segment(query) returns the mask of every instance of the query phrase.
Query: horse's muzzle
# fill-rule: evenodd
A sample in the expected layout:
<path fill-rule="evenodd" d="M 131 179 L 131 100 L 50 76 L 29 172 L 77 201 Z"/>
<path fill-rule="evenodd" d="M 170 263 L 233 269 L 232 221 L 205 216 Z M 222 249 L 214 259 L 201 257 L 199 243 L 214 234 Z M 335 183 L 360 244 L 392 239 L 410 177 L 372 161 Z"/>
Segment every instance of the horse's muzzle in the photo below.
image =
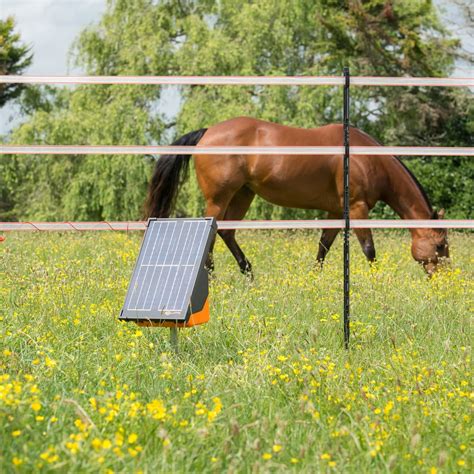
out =
<path fill-rule="evenodd" d="M 424 270 L 425 270 L 429 277 L 430 277 L 436 272 L 445 268 L 449 267 L 451 264 L 451 259 L 448 257 L 439 257 L 436 262 L 428 261 L 430 262 L 423 263 Z"/>

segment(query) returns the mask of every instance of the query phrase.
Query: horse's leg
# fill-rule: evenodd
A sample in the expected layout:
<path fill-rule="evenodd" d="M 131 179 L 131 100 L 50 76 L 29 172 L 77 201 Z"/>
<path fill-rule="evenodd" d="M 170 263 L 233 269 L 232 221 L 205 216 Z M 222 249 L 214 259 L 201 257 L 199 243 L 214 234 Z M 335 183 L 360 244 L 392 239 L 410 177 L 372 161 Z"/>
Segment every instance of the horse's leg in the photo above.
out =
<path fill-rule="evenodd" d="M 224 217 L 225 220 L 241 220 L 245 215 L 255 195 L 250 189 L 243 187 L 234 196 L 229 204 Z M 253 279 L 252 266 L 236 241 L 235 236 L 235 229 L 230 230 L 223 230 L 217 231 L 231 252 L 238 264 L 242 273 Z"/>
<path fill-rule="evenodd" d="M 376 254 L 371 229 L 353 229 L 358 239 L 361 246 L 362 250 L 366 257 L 370 262 L 374 262 L 376 258 Z M 350 219 L 368 219 L 369 210 L 367 204 L 364 202 L 357 202 L 351 206 L 350 211 Z"/>
<path fill-rule="evenodd" d="M 206 217 L 213 217 L 217 220 L 230 219 L 241 219 L 247 210 L 253 198 L 253 193 L 244 188 L 246 176 L 242 162 L 230 157 L 227 162 L 226 156 L 218 157 L 217 163 L 210 157 L 205 161 L 200 161 L 195 163 L 199 186 L 206 200 L 206 209 L 205 213 Z M 242 268 L 241 260 L 246 258 L 234 240 L 232 233 L 217 230 L 222 237 L 241 267 Z M 206 266 L 211 273 L 214 268 L 213 255 L 212 253 L 215 242 L 212 242 Z M 232 202 L 232 211 L 228 214 L 228 209 Z"/>
<path fill-rule="evenodd" d="M 225 214 L 228 203 L 228 200 L 220 200 L 217 202 L 213 200 L 208 200 L 206 205 L 205 216 L 208 217 L 215 217 L 217 221 L 223 219 Z M 215 237 L 211 242 L 207 259 L 205 267 L 211 275 L 214 270 L 213 250 L 215 243 Z"/>
<path fill-rule="evenodd" d="M 341 229 L 323 229 L 319 243 L 319 248 L 317 258 L 317 262 L 322 268 L 324 260 L 332 245 L 336 237 L 340 230 Z M 337 219 L 341 216 L 334 214 L 330 214 L 330 212 L 327 216 L 328 219 Z"/>

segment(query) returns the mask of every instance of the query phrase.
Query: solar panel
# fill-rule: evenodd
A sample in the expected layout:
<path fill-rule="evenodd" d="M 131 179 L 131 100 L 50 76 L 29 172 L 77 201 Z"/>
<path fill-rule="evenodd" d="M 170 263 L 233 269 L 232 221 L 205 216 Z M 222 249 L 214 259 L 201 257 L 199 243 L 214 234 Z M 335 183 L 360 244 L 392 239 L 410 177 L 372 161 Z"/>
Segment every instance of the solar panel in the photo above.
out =
<path fill-rule="evenodd" d="M 210 244 L 216 233 L 217 227 L 215 218 L 202 218 L 200 219 L 150 219 L 142 243 L 139 254 L 119 319 L 124 320 L 162 322 L 186 322 L 193 313 L 200 311 L 206 302 L 208 290 L 208 276 L 204 266 L 209 250 Z"/>

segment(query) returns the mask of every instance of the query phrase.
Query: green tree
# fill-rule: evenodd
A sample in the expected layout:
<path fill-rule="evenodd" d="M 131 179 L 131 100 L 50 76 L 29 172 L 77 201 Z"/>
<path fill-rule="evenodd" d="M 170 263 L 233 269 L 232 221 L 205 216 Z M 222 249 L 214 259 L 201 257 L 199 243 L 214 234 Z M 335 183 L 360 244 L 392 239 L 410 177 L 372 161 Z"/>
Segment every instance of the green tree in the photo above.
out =
<path fill-rule="evenodd" d="M 6 20 L 0 19 L 0 75 L 17 75 L 22 73 L 32 62 L 32 55 L 29 47 L 21 42 L 19 34 L 14 32 L 15 24 L 13 17 L 8 17 Z M 0 109 L 10 100 L 18 97 L 24 87 L 20 84 L 0 84 Z"/>
<path fill-rule="evenodd" d="M 221 0 L 217 2 L 208 0 L 109 0 L 107 10 L 98 24 L 87 29 L 78 37 L 73 50 L 76 64 L 90 74 L 183 75 L 337 75 L 348 65 L 353 75 L 382 75 L 445 76 L 452 72 L 460 42 L 448 36 L 431 1 L 425 0 L 346 0 Z M 342 90 L 332 87 L 181 87 L 181 106 L 176 120 L 171 120 L 160 111 L 163 88 L 152 86 L 82 86 L 57 94 L 49 111 L 39 110 L 13 134 L 12 141 L 20 143 L 95 144 L 135 144 L 168 143 L 171 137 L 238 115 L 249 115 L 297 126 L 312 127 L 341 120 Z M 17 216 L 68 219 L 138 218 L 153 160 L 140 157 L 70 157 L 20 158 L 10 161 L 9 176 L 16 181 L 15 198 Z M 473 130 L 472 111 L 468 106 L 469 91 L 444 88 L 406 88 L 352 87 L 352 123 L 368 132 L 385 144 L 414 145 L 469 145 Z M 450 189 L 440 180 L 437 161 L 417 159 L 417 175 L 432 196 L 437 191 L 435 205 L 447 204 L 460 215 L 468 212 L 472 171 L 463 160 L 442 164 L 450 173 Z M 195 179 L 190 179 L 178 202 L 179 211 L 195 215 L 201 212 L 202 203 Z M 285 210 L 257 200 L 250 217 L 289 217 L 315 215 L 306 211 Z"/>
<path fill-rule="evenodd" d="M 32 63 L 32 55 L 29 47 L 22 43 L 20 39 L 20 35 L 14 31 L 15 27 L 15 23 L 13 18 L 9 17 L 5 19 L 0 19 L 0 75 L 15 75 L 20 74 Z M 4 174 L 2 165 L 4 158 L 0 162 L 0 216 L 9 216 L 8 212 L 14 207 L 13 196 L 9 191 L 9 187 Z M 0 84 L 0 108 L 2 108 L 7 102 L 18 98 L 24 87 L 18 84 Z"/>

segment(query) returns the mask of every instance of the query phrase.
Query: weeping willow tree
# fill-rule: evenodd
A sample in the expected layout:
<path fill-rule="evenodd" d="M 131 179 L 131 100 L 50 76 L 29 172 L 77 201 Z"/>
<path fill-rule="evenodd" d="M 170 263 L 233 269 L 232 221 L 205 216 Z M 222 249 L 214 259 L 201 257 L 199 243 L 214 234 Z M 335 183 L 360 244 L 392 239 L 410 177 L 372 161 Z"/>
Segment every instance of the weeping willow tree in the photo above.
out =
<path fill-rule="evenodd" d="M 106 12 L 98 23 L 84 30 L 71 48 L 74 64 L 90 75 L 340 75 L 344 66 L 350 66 L 352 75 L 411 76 L 445 76 L 452 73 L 460 42 L 447 33 L 432 2 L 424 0 L 387 1 L 335 0 L 219 0 L 108 0 Z M 181 87 L 179 109 L 175 117 L 168 117 L 163 108 L 166 88 L 156 86 L 100 86 L 77 86 L 71 89 L 40 89 L 24 123 L 14 131 L 10 139 L 14 143 L 141 145 L 167 143 L 175 136 L 239 115 L 246 115 L 302 127 L 313 127 L 341 120 L 342 90 L 332 87 L 267 87 L 257 86 Z M 139 156 L 11 157 L 0 165 L 8 180 L 14 216 L 19 218 L 56 219 L 135 219 L 141 216 L 141 208 L 154 158 Z M 352 122 L 385 144 L 414 145 L 469 145 L 474 127 L 468 90 L 443 88 L 392 88 L 367 87 L 352 89 Z M 472 206 L 473 165 L 466 158 L 444 160 L 417 159 L 412 165 L 436 205 L 449 207 L 451 217 L 467 216 Z M 177 204 L 179 214 L 200 215 L 203 201 L 192 175 Z M 284 209 L 256 200 L 249 217 L 265 218 L 315 216 L 307 211 Z"/>

